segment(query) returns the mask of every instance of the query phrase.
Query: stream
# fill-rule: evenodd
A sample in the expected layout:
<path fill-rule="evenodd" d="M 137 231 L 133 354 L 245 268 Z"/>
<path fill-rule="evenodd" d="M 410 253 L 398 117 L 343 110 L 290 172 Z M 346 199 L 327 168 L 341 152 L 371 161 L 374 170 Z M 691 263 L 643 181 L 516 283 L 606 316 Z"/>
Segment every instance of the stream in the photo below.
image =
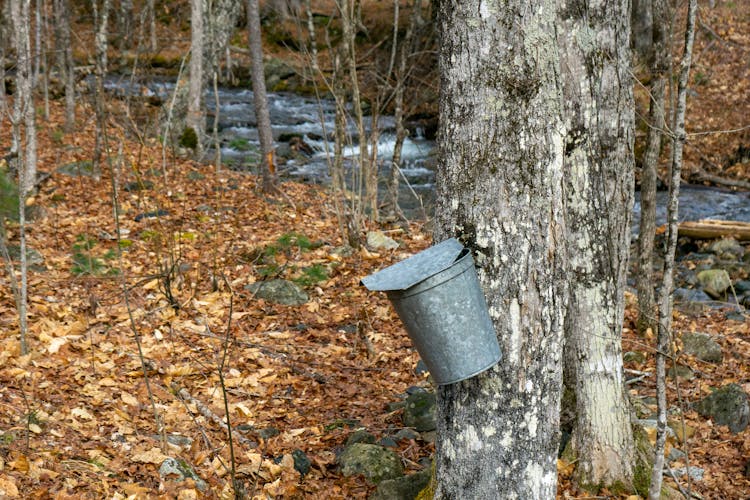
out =
<path fill-rule="evenodd" d="M 268 93 L 268 100 L 271 122 L 279 160 L 278 171 L 282 177 L 309 183 L 325 184 L 329 181 L 328 160 L 332 155 L 335 108 L 332 100 L 309 97 L 286 93 Z M 259 146 L 252 92 L 246 89 L 220 88 L 218 94 L 219 101 L 218 122 L 222 162 L 234 170 L 253 171 L 259 160 Z M 404 143 L 400 168 L 403 174 L 399 199 L 405 213 L 411 218 L 424 218 L 432 214 L 434 197 L 435 163 L 434 156 L 435 142 L 424 137 L 424 131 L 417 126 L 410 126 L 410 135 Z M 683 185 L 680 194 L 680 220 L 696 220 L 710 218 L 750 222 L 750 193 L 709 187 Z M 113 76 L 107 79 L 105 86 L 112 93 L 122 95 L 132 93 L 157 95 L 167 102 L 174 87 L 174 81 L 154 81 L 131 88 L 128 78 Z M 377 125 L 380 131 L 377 155 L 382 165 L 380 176 L 384 178 L 387 174 L 395 143 L 395 119 L 391 116 L 381 116 Z M 355 123 L 349 122 L 346 130 L 352 142 L 344 150 L 346 170 L 351 181 L 354 171 L 354 160 L 359 152 Z M 657 192 L 657 225 L 665 224 L 667 192 Z M 205 98 L 208 115 L 208 129 L 212 129 L 216 110 L 214 92 L 207 92 Z M 637 234 L 640 209 L 640 193 L 636 191 L 633 220 L 633 233 Z M 368 136 L 372 125 L 368 116 L 366 122 Z M 210 150 L 207 155 L 211 160 L 215 154 Z"/>

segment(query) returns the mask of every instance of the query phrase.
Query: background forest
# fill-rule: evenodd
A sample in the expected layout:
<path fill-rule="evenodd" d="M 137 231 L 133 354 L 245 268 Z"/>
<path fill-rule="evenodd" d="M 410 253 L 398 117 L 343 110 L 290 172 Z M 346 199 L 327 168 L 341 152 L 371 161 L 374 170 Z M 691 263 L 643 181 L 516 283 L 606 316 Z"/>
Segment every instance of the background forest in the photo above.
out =
<path fill-rule="evenodd" d="M 432 244 L 439 86 L 436 9 L 426 1 L 316 1 L 5 0 L 0 15 L 0 209 L 3 270 L 0 279 L 0 497 L 19 498 L 353 498 L 413 498 L 429 483 L 435 444 L 435 394 L 430 378 L 385 296 L 365 291 L 359 280 Z M 667 495 L 742 499 L 750 495 L 750 335 L 747 308 L 750 304 L 750 98 L 750 7 L 740 0 L 700 3 L 688 94 L 680 222 L 709 218 L 725 222 L 682 226 L 677 252 L 672 349 L 668 370 Z M 655 330 L 639 314 L 635 273 L 629 274 L 622 345 L 628 398 L 648 449 L 656 438 Z M 640 190 L 650 128 L 649 105 L 655 78 L 650 54 L 653 24 L 634 1 L 632 70 L 636 121 L 636 192 Z M 686 8 L 680 1 L 669 8 L 665 91 L 668 115 L 674 104 Z M 574 460 L 558 459 L 558 498 L 638 498 L 609 487 L 591 494 L 578 484 Z M 663 209 L 670 150 L 666 137 L 657 151 L 657 203 Z M 657 215 L 651 288 L 660 284 L 665 219 Z M 715 404 L 717 390 L 727 390 L 729 399 Z M 631 267 L 637 254 L 634 226 Z M 563 441 L 569 430 L 562 415 Z"/>

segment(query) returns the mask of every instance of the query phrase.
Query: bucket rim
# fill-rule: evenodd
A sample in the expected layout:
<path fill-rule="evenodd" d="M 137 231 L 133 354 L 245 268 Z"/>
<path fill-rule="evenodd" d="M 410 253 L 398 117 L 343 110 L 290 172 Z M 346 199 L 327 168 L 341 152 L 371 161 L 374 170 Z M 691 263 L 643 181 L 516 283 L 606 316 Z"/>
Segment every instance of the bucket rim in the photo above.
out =
<path fill-rule="evenodd" d="M 475 265 L 470 250 L 465 248 L 460 255 L 451 266 L 441 271 L 418 282 L 405 290 L 390 290 L 386 292 L 389 300 L 406 298 L 423 293 L 435 288 L 456 277 L 466 272 Z M 431 282 L 428 287 L 423 285 L 427 282 Z"/>

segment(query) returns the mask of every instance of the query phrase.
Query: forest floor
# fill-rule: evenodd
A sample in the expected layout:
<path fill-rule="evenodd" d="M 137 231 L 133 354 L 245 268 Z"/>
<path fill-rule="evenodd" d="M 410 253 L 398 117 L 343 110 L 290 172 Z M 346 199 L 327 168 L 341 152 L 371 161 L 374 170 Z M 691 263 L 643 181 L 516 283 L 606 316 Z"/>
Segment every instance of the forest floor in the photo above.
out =
<path fill-rule="evenodd" d="M 59 166 L 76 164 L 86 173 L 93 148 L 93 108 L 82 98 L 75 134 L 62 134 L 62 103 L 52 101 L 49 119 L 39 119 L 39 170 L 52 174 L 30 203 L 34 218 L 28 229 L 29 246 L 39 253 L 29 277 L 29 355 L 21 356 L 15 304 L 4 272 L 0 289 L 0 493 L 25 498 L 193 498 L 202 494 L 194 481 L 163 480 L 158 469 L 167 456 L 184 460 L 207 485 L 207 497 L 229 497 L 231 464 L 250 497 L 363 498 L 375 489 L 360 476 L 343 477 L 335 458 L 353 431 L 363 427 L 377 438 L 389 437 L 403 427 L 400 411 L 388 409 L 412 386 L 429 388 L 429 380 L 415 372 L 418 357 L 385 296 L 362 289 L 359 279 L 428 246 L 432 239 L 418 220 L 405 233 L 394 227 L 379 227 L 401 244 L 392 251 L 343 251 L 332 198 L 324 187 L 284 182 L 279 196 L 263 197 L 252 175 L 223 170 L 163 153 L 157 139 L 135 140 L 124 124 L 122 102 L 111 101 L 110 157 L 100 178 L 60 173 Z M 716 9 L 702 9 L 689 109 L 686 180 L 702 170 L 727 178 L 750 182 L 749 88 L 750 11 L 718 0 Z M 693 380 L 669 381 L 669 401 L 682 412 L 689 436 L 685 443 L 669 442 L 689 454 L 689 466 L 703 468 L 704 476 L 689 487 L 705 499 L 750 498 L 750 480 L 744 471 L 750 455 L 750 430 L 735 434 L 697 414 L 689 405 L 723 384 L 737 382 L 750 394 L 750 330 L 747 320 L 727 319 L 728 306 L 675 312 L 675 333 L 708 332 L 722 345 L 724 363 L 712 364 L 681 356 L 697 375 Z M 634 334 L 635 307 L 629 295 L 624 327 L 623 351 L 644 353 L 644 359 L 627 362 L 626 369 L 646 375 L 630 391 L 647 404 L 653 393 L 654 339 Z M 274 276 L 295 281 L 306 290 L 310 300 L 302 306 L 282 306 L 257 298 L 245 286 Z M 434 451 L 433 434 L 424 433 L 394 443 L 407 472 L 419 471 Z M 592 498 L 574 488 L 564 465 L 560 469 L 560 498 Z M 304 477 L 295 468 L 292 453 L 300 449 L 312 464 Z M 0 144 L 10 145 L 8 120 L 0 125 Z M 234 431 L 231 447 L 224 421 L 227 411 Z M 10 223 L 9 241 L 18 244 L 18 227 Z"/>

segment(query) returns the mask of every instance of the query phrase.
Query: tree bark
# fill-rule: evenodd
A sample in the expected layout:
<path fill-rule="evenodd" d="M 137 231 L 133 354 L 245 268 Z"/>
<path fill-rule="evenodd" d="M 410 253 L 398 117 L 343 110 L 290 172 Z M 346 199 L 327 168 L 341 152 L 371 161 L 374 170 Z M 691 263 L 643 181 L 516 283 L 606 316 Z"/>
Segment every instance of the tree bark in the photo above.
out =
<path fill-rule="evenodd" d="M 649 56 L 654 41 L 652 38 L 653 30 L 657 28 L 655 25 L 658 21 L 656 18 L 656 14 L 653 9 L 654 5 L 652 0 L 632 0 L 631 15 L 631 25 L 632 41 L 631 45 L 636 56 L 645 61 Z"/>
<path fill-rule="evenodd" d="M 70 30 L 70 9 L 69 0 L 54 0 L 55 30 L 57 62 L 58 70 L 63 80 L 65 92 L 65 120 L 64 129 L 66 133 L 72 132 L 75 124 L 75 79 Z"/>
<path fill-rule="evenodd" d="M 632 208 L 634 120 L 632 86 L 630 77 L 629 14 L 626 3 L 615 0 L 576 2 L 558 0 L 558 37 L 560 48 L 566 126 L 565 147 L 565 179 L 567 243 L 571 267 L 569 304 L 565 322 L 567 382 L 576 392 L 576 420 L 571 441 L 576 460 L 576 480 L 581 488 L 597 491 L 601 488 L 617 484 L 631 486 L 633 477 L 634 447 L 626 392 L 624 388 L 621 345 L 625 287 L 630 237 L 630 216 Z"/>
<path fill-rule="evenodd" d="M 678 84 L 676 108 L 673 118 L 673 127 L 672 150 L 668 212 L 667 242 L 665 250 L 665 260 L 660 300 L 656 358 L 657 404 L 657 437 L 654 450 L 655 456 L 648 499 L 656 500 L 660 498 L 661 491 L 667 423 L 666 376 L 665 364 L 671 343 L 673 299 L 675 252 L 677 246 L 679 197 L 683 149 L 686 138 L 685 126 L 686 102 L 694 39 L 697 7 L 697 0 L 689 0 L 688 7 L 683 56 L 681 60 Z"/>
<path fill-rule="evenodd" d="M 19 126 L 23 123 L 24 137 L 25 141 L 19 136 L 17 144 L 17 150 L 19 158 L 19 191 L 23 197 L 32 189 L 35 183 L 37 168 L 37 141 L 35 119 L 35 106 L 33 96 L 33 72 L 30 30 L 31 23 L 30 0 L 12 0 L 10 4 L 14 41 L 17 59 L 16 82 L 16 89 L 14 101 L 14 112 Z M 24 150 L 24 156 L 20 155 L 22 146 Z"/>
<path fill-rule="evenodd" d="M 269 112 L 268 107 L 263 60 L 260 19 L 259 15 L 258 0 L 248 0 L 247 4 L 249 49 L 251 57 L 252 85 L 254 98 L 254 105 L 262 156 L 261 162 L 262 190 L 267 193 L 274 190 L 277 182 L 275 167 L 273 139 Z"/>
<path fill-rule="evenodd" d="M 654 292 L 653 256 L 656 225 L 656 194 L 657 170 L 661 147 L 662 132 L 665 127 L 666 78 L 669 63 L 668 58 L 667 33 L 668 23 L 666 0 L 651 0 L 651 9 L 653 16 L 652 46 L 650 52 L 651 65 L 650 102 L 648 119 L 649 131 L 641 168 L 641 208 L 637 252 L 637 263 L 636 284 L 638 300 L 638 311 L 637 328 L 640 333 L 646 332 L 650 327 L 653 332 L 657 330 L 657 315 Z"/>
<path fill-rule="evenodd" d="M 29 29 L 30 25 L 30 0 L 10 0 L 11 19 L 13 23 L 13 38 L 17 56 L 16 89 L 14 100 L 13 127 L 13 141 L 17 148 L 19 196 L 19 229 L 20 251 L 21 285 L 18 306 L 20 341 L 22 354 L 28 354 L 27 331 L 28 278 L 26 252 L 26 236 L 25 203 L 28 193 L 33 187 L 36 179 L 37 147 L 35 119 L 35 109 L 32 91 L 32 55 Z"/>
<path fill-rule="evenodd" d="M 189 67 L 188 100 L 188 105 L 185 123 L 187 128 L 192 129 L 195 134 L 196 141 L 195 148 L 196 155 L 199 156 L 203 149 L 203 142 L 205 135 L 205 120 L 203 104 L 204 74 L 203 66 L 204 46 L 204 22 L 205 0 L 191 0 L 191 47 Z"/>
<path fill-rule="evenodd" d="M 436 241 L 455 235 L 472 250 L 504 358 L 494 368 L 472 379 L 438 388 L 438 439 L 436 451 L 437 498 L 554 498 L 556 490 L 556 462 L 559 437 L 558 420 L 562 376 L 561 357 L 567 291 L 562 169 L 563 155 L 559 62 L 555 37 L 555 1 L 547 0 L 490 2 L 478 0 L 446 0 L 439 3 L 441 26 L 440 72 L 441 76 L 439 157 L 437 177 Z"/>
<path fill-rule="evenodd" d="M 377 164 L 373 164 L 369 159 L 368 146 L 369 142 L 366 134 L 357 67 L 355 38 L 356 34 L 356 28 L 359 24 L 358 10 L 353 0 L 337 0 L 341 19 L 343 36 L 342 56 L 344 63 L 347 67 L 351 94 L 351 103 L 354 114 L 354 120 L 357 130 L 359 149 L 358 160 L 361 186 L 357 186 L 357 194 L 360 198 L 360 210 L 364 211 L 369 220 L 378 220 L 377 191 L 377 181 L 378 171 Z"/>
<path fill-rule="evenodd" d="M 104 77 L 107 71 L 108 61 L 107 53 L 108 49 L 108 20 L 111 4 L 111 0 L 103 0 L 99 6 L 99 0 L 92 0 L 96 30 L 95 43 L 96 60 L 95 65 L 95 112 L 96 116 L 95 139 L 95 148 L 92 161 L 94 170 L 99 177 L 101 170 L 101 161 L 103 152 L 104 136 L 106 132 L 106 110 L 104 100 Z"/>

